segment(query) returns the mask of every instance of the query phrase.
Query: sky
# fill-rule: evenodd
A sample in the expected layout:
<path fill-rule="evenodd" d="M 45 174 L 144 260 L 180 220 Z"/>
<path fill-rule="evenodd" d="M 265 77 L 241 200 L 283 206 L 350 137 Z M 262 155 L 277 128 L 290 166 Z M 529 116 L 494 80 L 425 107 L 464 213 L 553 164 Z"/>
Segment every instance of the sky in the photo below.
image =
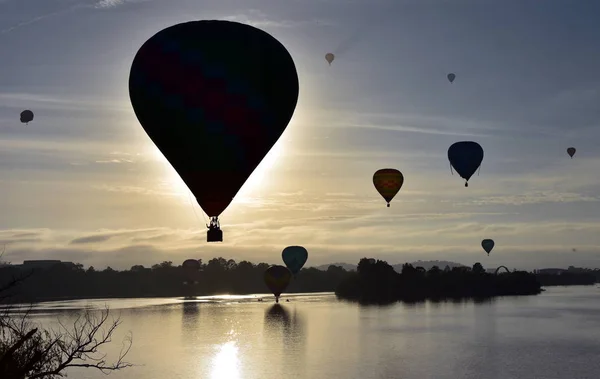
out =
<path fill-rule="evenodd" d="M 101 268 L 127 269 L 135 264 L 149 265 L 166 260 L 179 264 L 185 259 L 219 257 L 281 264 L 281 252 L 287 245 L 303 245 L 309 252 L 308 266 L 339 262 L 356 263 L 364 256 L 387 260 L 390 264 L 433 259 L 526 269 L 575 266 L 600 267 L 600 25 L 597 21 L 600 4 L 593 2 L 509 0 L 216 0 L 0 0 L 0 243 L 5 244 L 4 260 L 17 264 L 30 259 L 58 259 Z M 267 31 L 285 45 L 296 63 L 300 85 L 299 103 L 287 129 L 220 218 L 225 241 L 220 244 L 206 243 L 206 217 L 178 175 L 146 135 L 135 116 L 128 97 L 128 74 L 135 52 L 153 34 L 173 24 L 200 19 L 223 19 L 247 23 Z M 479 176 L 475 175 L 466 189 L 463 180 L 450 170 L 446 151 L 452 143 L 465 140 L 480 142 L 485 154 Z M 388 209 L 371 182 L 374 171 L 388 167 L 400 169 L 406 180 Z M 488 258 L 479 244 L 483 238 L 493 238 L 497 244 Z M 26 126 L 18 121 L 22 109 L 33 109 L 36 118 Z M 330 67 L 323 57 L 328 51 L 337 55 Z M 578 149 L 572 160 L 565 151 L 571 145 Z M 457 75 L 453 84 L 445 78 L 450 71 Z"/>

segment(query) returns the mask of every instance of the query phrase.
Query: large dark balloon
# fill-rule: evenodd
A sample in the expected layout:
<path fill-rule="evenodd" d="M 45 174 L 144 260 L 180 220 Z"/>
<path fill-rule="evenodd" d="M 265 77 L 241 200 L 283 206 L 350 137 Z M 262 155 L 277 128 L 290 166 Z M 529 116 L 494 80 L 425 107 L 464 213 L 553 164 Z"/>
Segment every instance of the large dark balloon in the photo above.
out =
<path fill-rule="evenodd" d="M 452 83 L 455 80 L 456 76 L 454 73 L 449 73 L 447 76 L 448 80 Z"/>
<path fill-rule="evenodd" d="M 448 158 L 452 167 L 456 170 L 459 175 L 466 180 L 465 187 L 468 187 L 468 181 L 481 165 L 484 156 L 484 152 L 482 148 L 478 143 L 470 141 L 464 141 L 460 142 L 457 142 L 450 146 L 448 150 Z"/>
<path fill-rule="evenodd" d="M 129 80 L 130 99 L 137 118 L 149 136 L 171 164 L 195 196 L 202 209 L 212 218 L 211 225 L 220 231 L 217 218 L 228 206 L 244 183 L 284 131 L 292 116 L 297 103 L 299 88 L 297 72 L 292 58 L 284 46 L 269 34 L 252 26 L 230 21 L 205 20 L 178 24 L 160 31 L 143 44 L 133 60 Z"/>
<path fill-rule="evenodd" d="M 25 110 L 20 113 L 20 121 L 23 123 L 28 124 L 28 122 L 30 122 L 34 119 L 34 115 L 32 111 L 30 110 Z"/>
<path fill-rule="evenodd" d="M 292 275 L 289 269 L 283 266 L 279 265 L 273 265 L 266 270 L 264 274 L 264 281 L 267 286 L 275 296 L 277 299 L 285 289 L 289 285 Z"/>
<path fill-rule="evenodd" d="M 308 252 L 304 247 L 300 246 L 287 246 L 282 252 L 282 259 L 289 270 L 295 275 L 299 272 L 306 262 L 308 257 Z"/>

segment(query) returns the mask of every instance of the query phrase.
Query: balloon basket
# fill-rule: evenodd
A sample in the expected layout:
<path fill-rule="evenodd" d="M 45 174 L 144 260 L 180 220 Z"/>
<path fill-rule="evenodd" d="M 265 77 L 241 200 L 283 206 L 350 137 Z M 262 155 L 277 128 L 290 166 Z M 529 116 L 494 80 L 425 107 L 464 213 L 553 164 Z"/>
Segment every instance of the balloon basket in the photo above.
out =
<path fill-rule="evenodd" d="M 222 230 L 218 229 L 213 229 L 215 230 L 208 230 L 207 233 L 207 242 L 222 242 L 223 240 L 223 235 Z"/>

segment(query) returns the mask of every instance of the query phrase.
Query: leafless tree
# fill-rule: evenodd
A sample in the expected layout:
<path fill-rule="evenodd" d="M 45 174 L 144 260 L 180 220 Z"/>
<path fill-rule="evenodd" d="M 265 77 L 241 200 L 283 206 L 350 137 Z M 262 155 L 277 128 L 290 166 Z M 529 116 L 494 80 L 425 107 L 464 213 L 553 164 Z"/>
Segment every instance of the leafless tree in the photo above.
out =
<path fill-rule="evenodd" d="M 10 290 L 18 286 L 27 277 L 18 277 L 9 281 L 0 287 L 0 305 L 4 305 L 0 311 L 0 379 L 51 379 L 66 376 L 65 370 L 72 367 L 91 368 L 97 369 L 106 374 L 134 365 L 123 360 L 132 346 L 131 332 L 125 338 L 119 355 L 113 363 L 106 362 L 106 355 L 100 352 L 101 347 L 111 342 L 112 335 L 121 322 L 119 318 L 109 321 L 109 311 L 108 307 L 101 311 L 88 309 L 82 312 L 72 325 L 67 327 L 59 320 L 59 329 L 41 329 L 28 320 L 31 308 L 24 313 L 15 312 L 15 308 L 9 305 Z"/>

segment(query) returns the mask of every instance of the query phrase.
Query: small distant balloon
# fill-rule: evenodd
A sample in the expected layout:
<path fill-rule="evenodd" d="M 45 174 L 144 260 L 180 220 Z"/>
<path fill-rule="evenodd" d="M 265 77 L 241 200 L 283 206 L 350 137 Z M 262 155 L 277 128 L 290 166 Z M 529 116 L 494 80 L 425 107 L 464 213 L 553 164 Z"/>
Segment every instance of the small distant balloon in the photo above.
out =
<path fill-rule="evenodd" d="M 577 251 L 576 248 L 573 248 L 572 251 L 575 252 Z"/>
<path fill-rule="evenodd" d="M 376 189 L 379 193 L 385 200 L 387 203 L 387 207 L 390 207 L 390 202 L 400 190 L 404 182 L 404 178 L 402 174 L 399 170 L 390 168 L 380 169 L 381 170 L 376 171 L 373 177 L 373 183 Z"/>
<path fill-rule="evenodd" d="M 571 158 L 572 160 L 572 158 L 575 154 L 576 153 L 576 149 L 573 147 L 569 147 L 567 150 L 567 152 Z"/>
<path fill-rule="evenodd" d="M 290 282 L 292 275 L 289 269 L 283 266 L 279 265 L 274 265 L 267 268 L 264 274 L 264 279 L 265 283 L 274 295 L 277 301 L 282 292 L 286 289 Z"/>
<path fill-rule="evenodd" d="M 483 241 L 482 239 L 481 245 L 483 248 L 487 253 L 489 256 L 489 254 L 492 250 L 495 244 L 493 240 L 491 239 L 484 239 Z"/>
<path fill-rule="evenodd" d="M 468 181 L 481 165 L 484 156 L 484 152 L 482 148 L 478 143 L 471 141 L 460 141 L 462 142 L 457 142 L 450 146 L 448 150 L 448 158 L 452 167 L 453 167 L 462 178 L 466 180 L 465 187 L 468 187 Z"/>
<path fill-rule="evenodd" d="M 30 110 L 25 110 L 20 113 L 20 121 L 23 123 L 27 124 L 33 120 L 34 119 L 34 115 L 32 111 Z"/>
<path fill-rule="evenodd" d="M 447 77 L 451 84 L 455 79 L 456 77 L 457 76 L 453 73 L 449 73 L 447 76 Z"/>
<path fill-rule="evenodd" d="M 329 64 L 330 66 L 331 64 L 335 58 L 334 54 L 330 53 L 327 53 L 325 56 L 325 58 Z"/>
<path fill-rule="evenodd" d="M 295 275 L 299 272 L 306 262 L 308 257 L 308 252 L 304 247 L 300 246 L 288 246 L 283 250 L 282 254 L 282 258 L 285 264 L 290 271 Z"/>

